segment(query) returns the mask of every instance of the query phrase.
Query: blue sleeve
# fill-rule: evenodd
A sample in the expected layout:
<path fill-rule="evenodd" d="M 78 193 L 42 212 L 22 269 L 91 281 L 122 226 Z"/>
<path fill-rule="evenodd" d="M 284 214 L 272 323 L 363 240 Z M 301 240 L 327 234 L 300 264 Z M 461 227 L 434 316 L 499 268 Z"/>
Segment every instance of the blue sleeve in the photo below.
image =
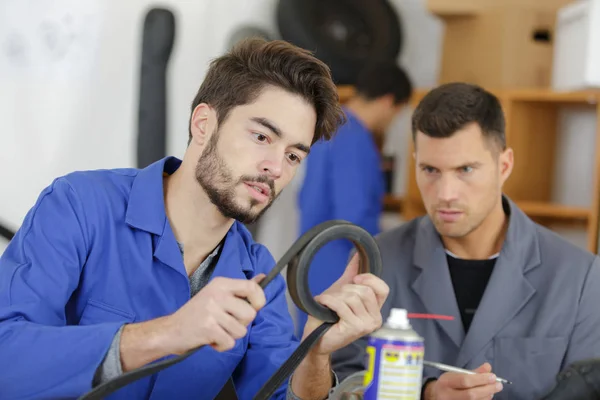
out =
<path fill-rule="evenodd" d="M 34 206 L 28 213 L 21 228 L 11 242 L 0 259 L 0 359 L 3 366 L 0 376 L 0 399 L 25 399 L 70 398 L 77 397 L 90 390 L 94 375 L 121 324 L 109 323 L 90 326 L 69 326 L 65 312 L 65 307 L 78 285 L 82 269 L 86 261 L 89 239 L 85 227 L 85 218 L 81 202 L 67 181 L 61 177 L 43 191 Z M 10 368 L 5 367 L 10 359 Z"/>
<path fill-rule="evenodd" d="M 250 328 L 248 345 L 246 354 L 232 376 L 240 399 L 248 399 L 253 398 L 263 385 L 291 355 L 298 345 L 298 341 L 294 334 L 294 326 L 287 307 L 286 286 L 283 276 L 279 275 L 265 288 L 267 303 L 258 313 Z M 258 244 L 255 265 L 256 274 L 268 272 L 275 265 L 275 261 L 267 249 Z M 278 389 L 271 398 L 282 400 L 286 398 L 288 379 Z"/>
<path fill-rule="evenodd" d="M 331 194 L 333 210 L 333 218 L 345 220 L 362 227 L 374 235 L 378 233 L 378 220 L 379 216 L 374 210 L 374 201 L 384 201 L 376 198 L 373 188 L 376 183 L 373 179 L 381 169 L 377 155 L 372 153 L 376 150 L 369 134 L 342 131 L 330 143 L 331 148 L 328 166 L 330 176 Z"/>

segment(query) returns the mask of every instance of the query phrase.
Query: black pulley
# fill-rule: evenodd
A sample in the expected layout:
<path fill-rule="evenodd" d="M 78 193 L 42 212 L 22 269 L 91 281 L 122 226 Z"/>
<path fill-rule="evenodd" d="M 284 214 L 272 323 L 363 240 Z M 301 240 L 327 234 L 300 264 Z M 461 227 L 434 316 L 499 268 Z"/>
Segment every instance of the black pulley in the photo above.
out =
<path fill-rule="evenodd" d="M 234 30 L 228 38 L 227 42 L 227 46 L 230 50 L 232 48 L 241 41 L 251 38 L 259 38 L 264 40 L 269 41 L 273 40 L 270 34 L 266 30 L 262 28 L 257 26 L 247 25 L 243 25 Z"/>
<path fill-rule="evenodd" d="M 255 396 L 253 400 L 268 400 L 275 391 L 294 371 L 310 350 L 318 341 L 339 319 L 333 311 L 321 305 L 313 298 L 308 285 L 308 275 L 311 262 L 313 257 L 320 248 L 329 242 L 338 239 L 348 239 L 354 244 L 359 255 L 359 273 L 365 273 L 369 272 L 377 276 L 381 276 L 382 268 L 382 260 L 378 245 L 373 237 L 364 229 L 347 221 L 333 220 L 316 226 L 305 233 L 294 243 L 264 279 L 260 283 L 261 288 L 265 288 L 287 266 L 287 278 L 288 290 L 293 300 L 298 307 L 315 317 L 323 323 L 304 340 L 289 358 L 263 386 Z M 156 373 L 182 361 L 204 346 L 200 346 L 182 355 L 166 359 L 128 372 L 110 381 L 103 383 L 81 397 L 80 400 L 101 399 L 113 393 L 119 389 L 137 380 Z M 173 397 L 177 398 L 177 393 L 173 393 Z"/>
<path fill-rule="evenodd" d="M 161 8 L 152 8 L 146 15 L 143 26 L 139 98 L 137 145 L 137 168 L 143 168 L 166 156 L 167 124 L 167 67 L 174 43 L 175 33 L 175 17 L 171 11 Z"/>
<path fill-rule="evenodd" d="M 336 84 L 354 84 L 359 73 L 370 62 L 396 60 L 402 48 L 402 36 L 401 23 L 397 12 L 387 0 L 279 0 L 277 8 L 277 24 L 282 39 L 314 52 L 315 56 L 327 64 L 331 69 Z"/>

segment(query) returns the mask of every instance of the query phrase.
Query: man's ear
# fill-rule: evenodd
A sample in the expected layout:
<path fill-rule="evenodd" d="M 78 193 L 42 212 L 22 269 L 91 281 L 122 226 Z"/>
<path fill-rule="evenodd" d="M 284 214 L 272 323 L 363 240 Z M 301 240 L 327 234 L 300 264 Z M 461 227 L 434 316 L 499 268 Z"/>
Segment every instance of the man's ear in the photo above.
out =
<path fill-rule="evenodd" d="M 378 99 L 379 103 L 386 108 L 392 109 L 396 106 L 395 102 L 395 98 L 393 94 L 389 93 L 382 96 Z"/>
<path fill-rule="evenodd" d="M 514 164 L 514 154 L 512 148 L 508 148 L 499 154 L 499 164 L 501 176 L 502 184 L 508 179 L 512 172 Z"/>
<path fill-rule="evenodd" d="M 203 145 L 207 142 L 210 132 L 208 128 L 209 124 L 209 116 L 211 112 L 211 107 L 204 103 L 200 103 L 194 110 L 190 122 L 190 129 L 192 137 L 192 141 L 196 142 L 196 144 Z"/>

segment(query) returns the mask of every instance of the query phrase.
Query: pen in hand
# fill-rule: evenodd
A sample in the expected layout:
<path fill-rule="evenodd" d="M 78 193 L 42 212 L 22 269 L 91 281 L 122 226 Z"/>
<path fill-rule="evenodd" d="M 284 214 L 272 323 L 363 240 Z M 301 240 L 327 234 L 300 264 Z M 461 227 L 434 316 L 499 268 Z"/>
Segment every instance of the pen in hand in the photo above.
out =
<path fill-rule="evenodd" d="M 450 372 L 454 372 L 468 374 L 476 374 L 476 372 L 451 366 L 444 364 L 435 362 L 425 361 L 424 359 L 423 364 L 443 371 Z M 502 378 L 497 377 L 495 381 L 511 385 L 512 382 Z"/>

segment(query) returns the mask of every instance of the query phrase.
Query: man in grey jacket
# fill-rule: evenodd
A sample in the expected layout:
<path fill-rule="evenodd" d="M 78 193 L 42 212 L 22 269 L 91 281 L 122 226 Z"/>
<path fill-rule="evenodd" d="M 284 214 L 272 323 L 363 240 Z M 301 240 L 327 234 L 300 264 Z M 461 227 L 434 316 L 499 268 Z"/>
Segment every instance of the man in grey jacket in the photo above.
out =
<path fill-rule="evenodd" d="M 413 327 L 425 340 L 425 359 L 477 371 L 475 375 L 444 373 L 428 367 L 424 368 L 423 398 L 427 400 L 464 399 L 538 399 L 552 388 L 557 372 L 575 361 L 600 356 L 600 260 L 595 255 L 575 246 L 528 218 L 518 206 L 501 191 L 513 168 L 513 151 L 506 147 L 504 116 L 498 98 L 479 87 L 461 83 L 441 85 L 428 93 L 414 112 L 412 126 L 415 147 L 416 179 L 428 215 L 377 236 L 384 263 L 384 281 L 390 286 L 390 294 L 381 312 L 385 319 L 394 307 L 406 308 L 409 312 L 450 315 L 454 320 L 412 320 Z M 341 380 L 364 367 L 366 337 L 333 354 L 333 365 Z M 514 383 L 504 386 L 494 381 L 496 375 Z"/>

